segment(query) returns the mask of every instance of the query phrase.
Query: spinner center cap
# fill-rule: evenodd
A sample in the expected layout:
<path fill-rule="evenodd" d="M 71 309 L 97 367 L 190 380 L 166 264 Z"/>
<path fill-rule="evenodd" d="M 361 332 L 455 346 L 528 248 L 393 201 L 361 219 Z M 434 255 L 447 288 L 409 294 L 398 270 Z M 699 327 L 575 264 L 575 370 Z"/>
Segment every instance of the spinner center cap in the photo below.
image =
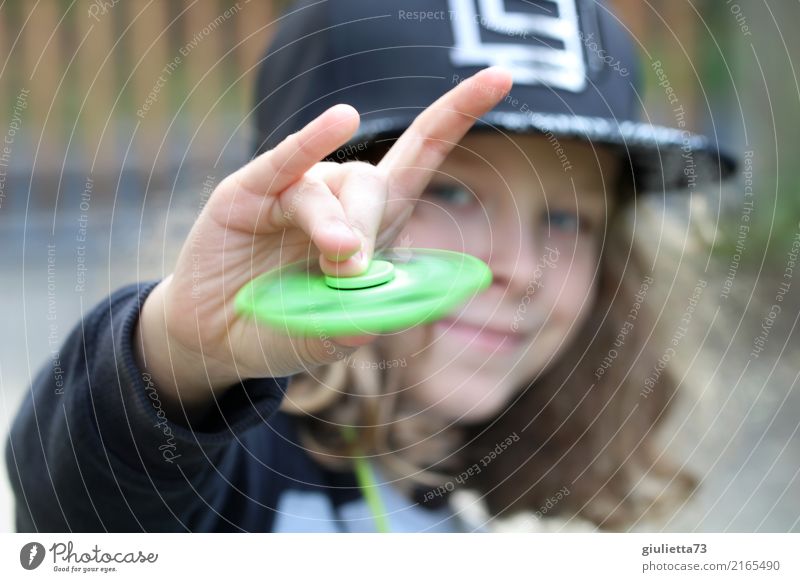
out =
<path fill-rule="evenodd" d="M 325 276 L 325 282 L 327 286 L 331 288 L 344 290 L 351 289 L 362 289 L 377 286 L 388 282 L 394 279 L 395 275 L 395 266 L 390 262 L 378 259 L 373 259 L 367 270 L 361 275 L 349 277 L 339 277 Z"/>

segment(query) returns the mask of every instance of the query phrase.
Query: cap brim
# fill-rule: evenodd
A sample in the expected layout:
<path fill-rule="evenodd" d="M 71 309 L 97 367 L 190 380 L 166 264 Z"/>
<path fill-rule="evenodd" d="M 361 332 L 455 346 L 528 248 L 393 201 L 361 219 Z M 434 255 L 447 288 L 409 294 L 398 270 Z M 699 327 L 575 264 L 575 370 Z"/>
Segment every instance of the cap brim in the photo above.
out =
<path fill-rule="evenodd" d="M 630 161 L 637 191 L 690 190 L 697 186 L 722 181 L 732 175 L 737 166 L 736 158 L 711 143 L 707 137 L 679 129 L 639 122 L 621 121 L 605 118 L 555 114 L 492 111 L 481 117 L 475 124 L 474 130 L 483 131 L 495 130 L 517 134 L 537 133 L 563 139 L 578 139 L 601 145 L 615 146 Z M 398 114 L 363 119 L 355 136 L 348 142 L 348 146 L 398 137 L 412 122 L 417 113 Z"/>

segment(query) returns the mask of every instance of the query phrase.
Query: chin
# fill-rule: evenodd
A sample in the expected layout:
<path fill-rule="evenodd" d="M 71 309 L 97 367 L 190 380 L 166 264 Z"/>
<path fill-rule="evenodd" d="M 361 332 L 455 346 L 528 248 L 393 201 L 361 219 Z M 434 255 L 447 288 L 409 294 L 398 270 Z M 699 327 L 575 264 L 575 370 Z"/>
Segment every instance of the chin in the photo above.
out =
<path fill-rule="evenodd" d="M 416 394 L 423 407 L 450 422 L 470 424 L 488 421 L 502 413 L 516 394 L 517 386 L 510 384 L 508 378 L 499 383 L 497 375 L 466 372 L 458 373 L 449 368 L 436 376 L 426 377 L 426 381 L 420 383 L 415 389 Z"/>

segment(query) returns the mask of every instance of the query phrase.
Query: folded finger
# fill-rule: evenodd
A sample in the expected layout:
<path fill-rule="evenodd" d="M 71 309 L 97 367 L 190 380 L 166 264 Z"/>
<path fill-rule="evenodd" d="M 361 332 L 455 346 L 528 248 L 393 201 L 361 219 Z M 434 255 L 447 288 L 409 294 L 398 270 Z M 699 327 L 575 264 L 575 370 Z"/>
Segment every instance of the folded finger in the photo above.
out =
<path fill-rule="evenodd" d="M 349 225 L 361 235 L 363 244 L 362 249 L 366 256 L 364 260 L 365 264 L 372 258 L 374 252 L 376 236 L 383 220 L 387 190 L 386 180 L 382 173 L 373 165 L 361 162 L 354 162 L 347 165 L 347 173 L 338 193 L 338 197 L 346 215 Z"/>
<path fill-rule="evenodd" d="M 332 265 L 347 260 L 359 251 L 362 243 L 361 239 L 348 224 L 346 215 L 340 202 L 323 181 L 308 177 L 291 186 L 281 194 L 272 222 L 284 228 L 294 226 L 304 231 L 319 250 L 322 257 Z M 324 271 L 329 274 L 336 274 L 336 268 L 330 266 Z"/>

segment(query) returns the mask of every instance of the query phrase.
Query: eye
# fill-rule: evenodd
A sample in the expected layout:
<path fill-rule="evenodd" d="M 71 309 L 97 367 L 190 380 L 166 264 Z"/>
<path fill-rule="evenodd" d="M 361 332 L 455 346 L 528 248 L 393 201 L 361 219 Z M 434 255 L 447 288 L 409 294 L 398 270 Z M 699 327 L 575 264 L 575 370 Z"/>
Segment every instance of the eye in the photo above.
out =
<path fill-rule="evenodd" d="M 552 230 L 560 232 L 578 233 L 578 232 L 591 230 L 591 225 L 586 218 L 573 211 L 559 210 L 552 210 L 542 218 L 547 226 Z"/>
<path fill-rule="evenodd" d="M 475 201 L 475 197 L 468 189 L 461 185 L 456 183 L 445 183 L 435 184 L 429 185 L 426 189 L 425 194 L 430 197 L 435 198 L 445 204 L 453 206 L 465 207 L 471 204 Z"/>

